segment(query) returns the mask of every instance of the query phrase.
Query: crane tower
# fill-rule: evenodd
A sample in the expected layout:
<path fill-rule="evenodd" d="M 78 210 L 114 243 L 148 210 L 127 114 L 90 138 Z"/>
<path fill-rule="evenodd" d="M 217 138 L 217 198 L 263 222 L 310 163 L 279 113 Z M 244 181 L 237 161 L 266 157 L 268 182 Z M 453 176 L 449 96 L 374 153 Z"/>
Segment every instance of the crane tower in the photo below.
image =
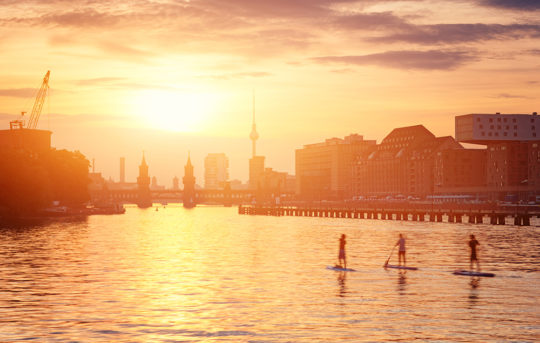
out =
<path fill-rule="evenodd" d="M 27 129 L 36 129 L 37 125 L 49 88 L 49 81 L 50 71 L 47 71 L 36 97 L 29 120 L 26 126 Z M 20 120 L 10 121 L 10 128 L 13 129 L 17 128 L 21 130 L 24 126 L 24 122 L 21 118 Z M 21 112 L 21 116 L 24 116 L 25 112 Z"/>

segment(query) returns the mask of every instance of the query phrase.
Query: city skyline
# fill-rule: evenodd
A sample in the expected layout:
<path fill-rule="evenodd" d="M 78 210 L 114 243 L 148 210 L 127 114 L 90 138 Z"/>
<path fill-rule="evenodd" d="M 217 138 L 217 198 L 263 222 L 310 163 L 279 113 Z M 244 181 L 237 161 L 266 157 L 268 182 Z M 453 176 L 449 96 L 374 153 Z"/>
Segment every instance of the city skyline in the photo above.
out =
<path fill-rule="evenodd" d="M 342 137 L 355 133 L 379 142 L 391 128 L 422 124 L 438 136 L 454 135 L 454 116 L 472 113 L 531 113 L 538 110 L 540 23 L 537 18 L 540 5 L 534 1 L 506 2 L 487 0 L 449 2 L 445 1 L 315 1 L 297 0 L 268 3 L 255 1 L 233 0 L 221 5 L 205 0 L 186 2 L 172 1 L 71 2 L 30 0 L 0 3 L 0 46 L 4 50 L 0 59 L 0 122 L 3 128 L 31 103 L 40 80 L 46 70 L 51 70 L 51 94 L 37 128 L 53 130 L 52 145 L 60 149 L 79 150 L 107 177 L 118 178 L 118 157 L 126 157 L 126 180 L 134 180 L 142 151 L 146 151 L 151 173 L 163 184 L 169 184 L 175 175 L 180 177 L 189 150 L 198 182 L 203 178 L 203 160 L 207 153 L 222 152 L 230 157 L 230 178 L 247 181 L 251 147 L 252 89 L 257 92 L 257 153 L 266 157 L 265 164 L 276 170 L 294 173 L 294 149 L 331 137 Z"/>

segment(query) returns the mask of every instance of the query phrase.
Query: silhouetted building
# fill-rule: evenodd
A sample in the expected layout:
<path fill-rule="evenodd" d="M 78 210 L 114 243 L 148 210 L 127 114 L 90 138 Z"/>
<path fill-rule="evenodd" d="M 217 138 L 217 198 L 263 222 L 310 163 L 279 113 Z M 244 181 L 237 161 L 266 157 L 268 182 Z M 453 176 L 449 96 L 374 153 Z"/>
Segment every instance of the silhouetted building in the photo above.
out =
<path fill-rule="evenodd" d="M 189 154 L 188 156 L 187 164 L 185 166 L 185 174 L 183 178 L 183 183 L 184 187 L 183 192 L 183 206 L 186 208 L 191 208 L 196 206 L 195 183 L 195 179 L 193 171 L 193 166 L 190 159 Z"/>
<path fill-rule="evenodd" d="M 435 157 L 438 152 L 448 149 L 462 149 L 464 148 L 451 137 L 436 137 L 422 125 L 395 128 L 387 137 L 368 154 L 361 155 L 357 162 L 355 170 L 355 196 L 373 197 L 392 196 L 405 196 L 424 197 L 434 193 L 434 179 Z"/>
<path fill-rule="evenodd" d="M 173 190 L 179 190 L 179 180 L 177 176 L 174 176 L 173 181 Z"/>
<path fill-rule="evenodd" d="M 227 157 L 224 153 L 209 153 L 205 159 L 205 189 L 222 189 L 229 177 L 228 170 L 229 165 L 229 161 Z"/>
<path fill-rule="evenodd" d="M 151 179 L 151 184 L 150 189 L 153 190 L 162 190 L 166 188 L 163 186 L 158 185 L 157 177 L 155 176 L 154 175 Z"/>
<path fill-rule="evenodd" d="M 255 190 L 261 187 L 264 175 L 265 165 L 265 156 L 253 156 L 249 161 L 249 189 Z"/>
<path fill-rule="evenodd" d="M 534 195 L 540 195 L 540 142 L 536 141 L 534 142 L 528 142 L 528 158 L 529 156 L 528 165 L 528 170 L 529 170 L 527 182 L 527 188 L 531 190 Z"/>
<path fill-rule="evenodd" d="M 32 152 L 45 152 L 51 149 L 51 136 L 52 132 L 47 130 L 43 130 L 20 128 L 5 130 L 0 130 L 0 150 L 9 149 L 20 149 Z"/>
<path fill-rule="evenodd" d="M 364 140 L 362 135 L 352 134 L 343 139 L 337 138 L 327 139 L 325 142 L 305 145 L 302 149 L 297 149 L 295 158 L 296 170 L 296 194 L 301 198 L 305 200 L 342 199 L 352 197 L 353 183 L 353 171 L 355 163 L 359 156 L 370 151 L 375 147 L 376 141 L 372 140 Z"/>
<path fill-rule="evenodd" d="M 139 167 L 139 175 L 137 179 L 138 189 L 138 206 L 142 208 L 150 207 L 152 206 L 152 202 L 150 190 L 150 178 L 148 172 L 148 166 L 145 160 L 144 152 L 143 154 L 142 161 Z"/>
<path fill-rule="evenodd" d="M 493 142 L 535 141 L 540 139 L 540 119 L 535 111 L 533 115 L 521 114 L 468 114 L 455 117 L 455 124 L 456 140 L 460 142 L 487 145 Z"/>
<path fill-rule="evenodd" d="M 486 165 L 487 153 L 486 149 L 448 149 L 438 152 L 435 161 L 435 175 L 434 186 L 435 194 L 456 195 L 469 195 L 478 196 L 485 192 L 486 182 Z"/>
<path fill-rule="evenodd" d="M 248 188 L 249 187 L 245 184 L 241 182 L 243 181 L 236 179 L 229 181 L 229 184 L 232 190 L 244 190 Z"/>
<path fill-rule="evenodd" d="M 540 144 L 540 119 L 535 111 L 532 115 L 522 114 L 472 114 L 456 116 L 456 138 L 460 141 L 473 144 L 487 145 L 486 174 L 487 178 L 487 192 L 492 200 L 502 200 L 506 197 L 511 196 L 527 202 L 530 198 L 540 194 L 539 174 L 540 166 L 540 157 L 538 153 L 538 144 Z"/>
<path fill-rule="evenodd" d="M 125 159 L 124 157 L 120 157 L 120 183 L 125 183 Z"/>

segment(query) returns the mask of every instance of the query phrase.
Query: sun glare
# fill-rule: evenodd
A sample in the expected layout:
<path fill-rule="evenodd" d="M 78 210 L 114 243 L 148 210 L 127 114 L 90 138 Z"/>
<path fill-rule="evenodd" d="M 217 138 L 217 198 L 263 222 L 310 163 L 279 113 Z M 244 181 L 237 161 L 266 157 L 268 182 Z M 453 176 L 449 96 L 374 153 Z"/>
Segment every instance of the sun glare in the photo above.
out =
<path fill-rule="evenodd" d="M 134 112 L 140 117 L 144 124 L 157 129 L 182 132 L 195 132 L 203 130 L 207 122 L 211 119 L 212 115 L 216 108 L 217 98 L 216 94 L 196 92 L 166 91 L 160 90 L 145 90 L 137 94 L 137 99 L 133 102 L 135 106 Z"/>

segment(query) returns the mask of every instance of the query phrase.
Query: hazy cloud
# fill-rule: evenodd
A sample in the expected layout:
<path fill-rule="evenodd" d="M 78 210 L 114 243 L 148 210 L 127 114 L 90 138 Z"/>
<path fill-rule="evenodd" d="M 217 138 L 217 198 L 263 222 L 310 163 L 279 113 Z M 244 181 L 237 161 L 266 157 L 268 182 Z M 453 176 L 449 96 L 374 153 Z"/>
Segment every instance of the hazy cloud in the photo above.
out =
<path fill-rule="evenodd" d="M 404 30 L 402 29 L 410 30 L 415 27 L 402 18 L 395 15 L 391 12 L 380 12 L 378 13 L 358 13 L 350 15 L 342 15 L 334 17 L 333 23 L 338 27 L 350 30 Z"/>
<path fill-rule="evenodd" d="M 347 74 L 354 73 L 355 71 L 354 69 L 350 68 L 341 68 L 343 69 L 339 69 L 329 70 L 333 73 L 342 74 Z"/>
<path fill-rule="evenodd" d="M 0 96 L 26 98 L 35 96 L 37 89 L 31 88 L 19 88 L 17 89 L 0 89 Z"/>
<path fill-rule="evenodd" d="M 495 7 L 504 9 L 519 10 L 540 10 L 540 1 L 536 0 L 479 0 L 479 4 L 486 6 Z"/>
<path fill-rule="evenodd" d="M 519 95 L 504 93 L 501 93 L 491 96 L 491 98 L 495 98 L 510 99 L 530 99 L 530 97 Z"/>
<path fill-rule="evenodd" d="M 92 27 L 97 28 L 110 27 L 118 23 L 119 17 L 112 14 L 102 13 L 92 9 L 84 9 L 84 10 L 68 12 L 59 14 L 55 13 L 43 15 L 40 19 L 41 24 L 53 24 L 65 27 L 65 26 L 84 27 Z"/>
<path fill-rule="evenodd" d="M 271 76 L 273 74 L 266 72 L 240 72 L 236 73 L 230 73 L 211 75 L 206 75 L 202 77 L 223 80 L 235 79 L 248 78 L 258 78 Z"/>
<path fill-rule="evenodd" d="M 431 50 L 427 51 L 390 51 L 379 53 L 365 55 L 347 56 L 328 56 L 311 58 L 318 63 L 336 63 L 350 65 L 374 65 L 384 67 L 400 69 L 444 70 L 450 70 L 455 69 L 460 66 L 475 59 L 470 53 L 462 51 L 446 51 Z"/>
<path fill-rule="evenodd" d="M 371 38 L 368 40 L 382 42 L 404 42 L 422 44 L 454 44 L 495 39 L 515 39 L 531 37 L 540 37 L 540 25 L 534 25 L 514 24 L 510 25 L 492 24 L 437 24 L 433 25 L 406 26 L 406 29 L 402 32 Z"/>
<path fill-rule="evenodd" d="M 112 82 L 116 82 L 126 80 L 126 78 L 112 77 L 101 77 L 99 78 L 95 78 L 79 80 L 75 82 L 79 85 L 87 86 L 85 85 L 96 85 L 109 84 Z"/>

